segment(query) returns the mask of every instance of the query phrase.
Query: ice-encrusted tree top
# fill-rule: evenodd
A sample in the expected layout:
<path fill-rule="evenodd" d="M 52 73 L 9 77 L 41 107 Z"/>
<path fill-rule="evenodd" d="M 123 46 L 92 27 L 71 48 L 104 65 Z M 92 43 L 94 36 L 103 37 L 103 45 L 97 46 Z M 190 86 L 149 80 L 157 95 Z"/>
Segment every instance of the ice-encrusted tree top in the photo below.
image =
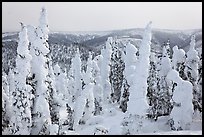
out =
<path fill-rule="evenodd" d="M 43 37 L 45 37 L 47 41 L 48 37 L 49 30 L 48 26 L 47 11 L 45 7 L 42 7 L 39 20 L 39 28 L 42 29 L 42 30 Z"/>
<path fill-rule="evenodd" d="M 17 50 L 17 55 L 18 55 L 16 59 L 16 67 L 17 73 L 21 74 L 17 76 L 19 81 L 19 88 L 20 86 L 24 88 L 26 83 L 25 83 L 27 75 L 30 73 L 30 62 L 32 58 L 33 57 L 29 54 L 28 45 L 29 43 L 27 34 L 27 30 L 26 26 L 22 26 L 22 29 L 20 33 L 19 34 L 19 38 Z M 20 85 L 21 84 L 23 85 Z"/>
<path fill-rule="evenodd" d="M 181 63 L 185 61 L 185 51 L 182 49 L 178 49 L 178 47 L 176 44 L 173 48 L 172 64 L 172 65 L 175 69 L 177 64 L 177 63 Z"/>
<path fill-rule="evenodd" d="M 124 61 L 125 59 L 125 63 L 127 66 L 135 64 L 137 59 L 136 56 L 136 54 L 138 50 L 134 45 L 129 42 L 128 43 L 126 46 L 126 55 L 123 57 L 125 57 Z"/>
<path fill-rule="evenodd" d="M 161 77 L 165 77 L 171 69 L 171 62 L 169 57 L 165 46 L 163 48 L 162 58 L 160 66 L 160 67 L 159 71 L 160 69 L 159 73 Z"/>
<path fill-rule="evenodd" d="M 84 79 L 85 84 L 90 84 L 88 83 L 93 82 L 92 73 L 93 68 L 92 63 L 93 65 L 92 60 L 92 55 L 89 51 L 89 57 L 87 63 L 87 69 L 83 79 Z"/>
<path fill-rule="evenodd" d="M 191 38 L 190 47 L 188 52 L 187 53 L 187 63 L 189 60 L 193 60 L 198 61 L 199 60 L 198 53 L 195 49 L 195 36 L 194 34 Z"/>
<path fill-rule="evenodd" d="M 191 38 L 190 47 L 188 53 L 187 51 L 186 66 L 185 71 L 191 82 L 195 82 L 198 78 L 198 66 L 199 58 L 198 53 L 195 49 L 195 36 L 194 34 Z M 188 72 L 189 74 L 189 71 L 191 76 L 189 76 Z M 192 80 L 193 79 L 195 80 Z"/>
<path fill-rule="evenodd" d="M 31 56 L 29 53 L 28 47 L 29 43 L 27 34 L 27 30 L 26 26 L 23 25 L 21 29 L 21 32 L 19 34 L 19 39 L 18 43 L 17 54 L 22 58 L 26 58 L 30 60 L 31 60 L 32 57 Z"/>

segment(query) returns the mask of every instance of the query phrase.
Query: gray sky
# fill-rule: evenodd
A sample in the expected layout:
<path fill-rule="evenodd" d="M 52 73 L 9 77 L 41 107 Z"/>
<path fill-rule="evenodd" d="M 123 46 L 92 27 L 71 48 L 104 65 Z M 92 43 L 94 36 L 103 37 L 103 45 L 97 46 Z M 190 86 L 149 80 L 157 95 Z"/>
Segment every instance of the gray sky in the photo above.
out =
<path fill-rule="evenodd" d="M 51 31 L 95 31 L 134 28 L 144 28 L 149 21 L 153 21 L 153 28 L 170 29 L 193 29 L 202 28 L 202 2 L 148 2 L 126 2 L 128 3 L 120 2 L 56 2 L 2 2 L 2 31 L 19 31 L 20 27 L 19 22 L 21 21 L 27 24 L 37 26 L 41 8 L 43 5 L 47 9 L 48 15 L 48 20 L 49 26 Z"/>

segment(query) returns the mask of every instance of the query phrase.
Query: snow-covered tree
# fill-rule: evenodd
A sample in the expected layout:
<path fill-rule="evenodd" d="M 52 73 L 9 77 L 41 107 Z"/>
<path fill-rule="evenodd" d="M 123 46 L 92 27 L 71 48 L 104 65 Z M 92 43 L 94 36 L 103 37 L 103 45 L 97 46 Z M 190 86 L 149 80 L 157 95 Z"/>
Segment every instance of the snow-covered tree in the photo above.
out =
<path fill-rule="evenodd" d="M 94 85 L 93 80 L 94 80 L 92 75 L 93 69 L 93 65 L 92 56 L 90 52 L 89 53 L 89 57 L 87 63 L 87 68 L 85 74 L 83 76 L 84 83 L 85 85 L 83 91 L 86 97 L 86 103 L 83 114 L 82 118 L 80 122 L 85 124 L 88 119 L 93 116 L 94 110 L 94 98 L 93 91 Z"/>
<path fill-rule="evenodd" d="M 123 72 L 125 68 L 125 65 L 123 60 L 122 59 L 122 53 L 118 46 L 119 42 L 115 39 L 113 42 L 112 49 L 111 59 L 110 74 L 109 78 L 110 80 L 112 91 L 111 97 L 113 102 L 119 102 L 120 100 L 121 94 L 122 90 L 121 92 L 123 82 L 123 78 L 124 76 Z"/>
<path fill-rule="evenodd" d="M 200 94 L 198 98 L 198 101 L 200 104 L 198 108 L 199 111 L 202 112 L 202 48 L 198 51 L 201 51 L 197 53 L 199 53 L 199 58 L 200 58 L 198 66 L 198 76 L 199 74 L 198 79 L 198 87 L 199 91 L 198 91 Z"/>
<path fill-rule="evenodd" d="M 185 66 L 184 65 L 186 57 L 185 56 L 185 51 L 182 49 L 178 49 L 178 47 L 176 44 L 173 48 L 172 63 L 172 68 L 178 71 L 181 78 L 185 80 L 186 80 L 186 77 L 184 71 Z"/>
<path fill-rule="evenodd" d="M 81 95 L 82 85 L 82 81 L 81 66 L 81 62 L 79 50 L 77 47 L 77 51 L 74 58 L 72 60 L 72 74 L 74 78 L 74 100 L 75 100 Z"/>
<path fill-rule="evenodd" d="M 188 81 L 184 81 L 179 75 L 179 74 L 176 70 L 172 70 L 168 73 L 167 78 L 177 84 L 177 85 L 175 88 L 172 99 L 174 103 L 174 106 L 171 112 L 170 117 L 173 120 L 172 125 L 172 129 L 175 130 L 185 130 L 191 128 L 189 127 L 192 122 L 193 108 L 192 100 L 193 98 L 193 88 L 192 84 Z"/>
<path fill-rule="evenodd" d="M 31 114 L 30 104 L 29 97 L 29 92 L 26 83 L 26 78 L 30 72 L 30 62 L 32 58 L 28 50 L 28 45 L 27 28 L 22 23 L 22 28 L 20 33 L 19 34 L 19 39 L 17 51 L 16 65 L 15 84 L 15 89 L 12 94 L 13 96 L 13 114 L 10 121 L 12 128 L 12 134 L 23 135 L 29 135 L 31 131 L 31 127 L 32 123 Z"/>
<path fill-rule="evenodd" d="M 167 52 L 168 55 L 171 60 L 172 58 L 172 51 L 170 47 L 170 40 L 168 39 L 165 45 Z"/>
<path fill-rule="evenodd" d="M 130 82 L 130 96 L 128 104 L 128 111 L 133 114 L 136 114 L 141 116 L 145 116 L 147 112 L 148 106 L 149 108 L 147 101 L 147 82 L 149 67 L 150 46 L 151 44 L 151 26 L 152 22 L 150 22 L 146 27 L 144 32 L 142 42 L 139 49 L 139 56 L 136 68 L 135 70 L 131 70 L 130 73 L 133 73 L 134 71 L 134 83 L 132 88 Z M 129 60 L 133 60 L 131 59 L 129 58 Z M 128 78 L 127 76 L 127 79 L 129 82 Z M 128 54 L 127 52 L 126 54 Z M 133 58 L 132 56 L 131 58 Z"/>
<path fill-rule="evenodd" d="M 57 108 L 58 104 L 57 101 L 55 97 L 56 97 L 56 83 L 55 83 L 56 81 L 54 72 L 53 68 L 51 64 L 51 61 L 49 61 L 48 73 L 47 77 L 48 89 L 49 93 L 48 96 L 48 100 L 50 112 L 51 120 L 52 124 L 58 123 L 58 118 L 57 120 L 58 116 L 57 117 L 58 112 Z"/>
<path fill-rule="evenodd" d="M 187 51 L 187 56 L 185 66 L 186 66 L 184 72 L 185 70 L 186 77 L 187 75 L 187 80 L 191 82 L 193 85 L 193 98 L 194 110 L 202 108 L 199 102 L 199 99 L 202 93 L 199 92 L 198 86 L 197 81 L 198 83 L 198 68 L 199 58 L 198 53 L 195 49 L 195 36 L 194 34 L 191 38 L 190 47 L 188 53 Z"/>
<path fill-rule="evenodd" d="M 79 122 L 82 117 L 86 101 L 86 97 L 82 93 L 82 81 L 81 66 L 81 62 L 79 50 L 78 48 L 74 58 L 72 60 L 72 68 L 74 80 L 74 110 L 73 118 L 74 116 L 74 122 L 73 129 L 76 130 L 77 130 L 77 128 L 79 124 Z"/>
<path fill-rule="evenodd" d="M 51 123 L 50 112 L 48 100 L 49 95 L 48 82 L 47 84 L 48 66 L 48 53 L 50 52 L 48 43 L 48 33 L 49 31 L 47 23 L 47 13 L 45 8 L 43 7 L 41 11 L 40 19 L 39 20 L 40 24 L 39 25 L 35 30 L 32 37 L 34 37 L 34 41 L 31 42 L 30 50 L 32 57 L 31 64 L 32 80 L 31 84 L 34 89 L 33 93 L 34 93 L 35 97 L 34 100 L 34 104 L 32 113 L 33 117 L 33 127 L 31 133 L 32 134 L 49 134 L 49 126 Z"/>
<path fill-rule="evenodd" d="M 11 96 L 12 95 L 7 93 L 9 93 L 9 89 L 8 82 L 5 74 L 3 77 L 2 75 L 2 134 L 9 135 L 7 134 L 11 134 L 10 129 L 10 121 L 9 123 L 12 113 L 12 104 L 10 100 Z"/>
<path fill-rule="evenodd" d="M 56 93 L 59 94 L 60 94 L 60 93 L 64 95 L 67 94 L 66 83 L 67 85 L 66 81 L 67 83 L 66 78 L 67 80 L 65 73 L 63 73 L 59 65 L 57 63 L 54 67 L 55 82 L 56 86 L 55 84 L 56 88 Z"/>
<path fill-rule="evenodd" d="M 137 61 L 137 57 L 136 54 L 138 50 L 137 49 L 134 45 L 129 42 L 129 44 L 128 42 L 125 48 L 125 53 L 127 53 L 123 56 L 125 64 L 125 69 L 124 71 L 125 77 L 123 81 L 123 91 L 124 89 L 121 101 L 121 103 L 120 107 L 124 113 L 127 109 L 127 106 L 130 106 L 128 105 L 127 104 L 127 103 L 129 99 L 129 95 L 131 91 L 133 96 L 134 88 L 134 73 Z M 133 99 L 132 101 L 134 101 Z"/>
<path fill-rule="evenodd" d="M 99 64 L 100 64 L 102 56 L 99 55 L 95 57 L 92 63 L 93 68 L 92 72 L 92 76 L 94 81 L 93 93 L 94 97 L 94 104 L 95 106 L 94 115 L 100 115 L 102 111 L 103 96 L 101 95 L 103 95 L 102 91 L 101 80 L 100 69 L 98 65 Z"/>
<path fill-rule="evenodd" d="M 167 52 L 166 47 L 163 47 L 163 51 L 161 61 L 158 67 L 159 71 L 158 92 L 158 100 L 156 104 L 157 110 L 155 115 L 156 117 L 164 115 L 169 115 L 170 112 L 172 108 L 171 99 L 173 88 L 173 83 L 169 82 L 166 78 L 166 77 L 168 73 L 171 69 L 171 62 Z"/>
<path fill-rule="evenodd" d="M 130 87 L 125 77 L 124 77 L 122 85 L 122 91 L 120 105 L 119 107 L 122 111 L 123 112 L 125 113 L 127 110 L 127 103 L 129 100 L 129 87 Z"/>
<path fill-rule="evenodd" d="M 64 129 L 72 129 L 73 127 L 73 120 L 72 115 L 73 111 L 69 105 L 68 101 L 67 103 L 67 97 L 66 99 L 65 94 L 67 94 L 67 88 L 66 86 L 67 82 L 67 78 L 65 73 L 63 73 L 59 65 L 57 63 L 54 67 L 54 70 L 53 70 L 55 78 L 53 78 L 54 82 L 55 85 L 52 87 L 56 87 L 56 89 L 54 93 L 53 91 L 52 100 L 52 109 L 51 114 L 53 114 L 53 117 L 52 122 L 55 124 L 51 126 L 54 126 L 56 129 L 56 125 L 58 125 L 58 134 L 63 134 Z"/>
<path fill-rule="evenodd" d="M 103 99 L 104 103 L 108 103 L 106 102 L 109 101 L 111 93 L 111 86 L 109 77 L 110 73 L 110 63 L 112 51 L 112 46 L 111 46 L 113 43 L 113 38 L 111 37 L 109 37 L 106 42 L 106 43 L 105 47 L 101 50 L 101 54 L 103 57 L 103 59 L 100 67 L 101 75 L 101 84 L 103 91 Z"/>
<path fill-rule="evenodd" d="M 147 93 L 148 100 L 150 107 L 148 110 L 148 117 L 153 118 L 157 118 L 157 104 L 156 106 L 158 99 L 158 92 L 159 94 L 158 87 L 158 82 L 159 78 L 157 65 L 158 63 L 158 59 L 155 53 L 153 52 L 151 52 L 150 58 L 150 62 L 149 75 L 147 81 L 148 84 Z"/>
<path fill-rule="evenodd" d="M 15 89 L 15 81 L 14 70 L 12 69 L 10 69 L 7 77 L 8 78 L 9 90 L 9 91 L 10 96 Z M 12 97 L 11 95 L 10 97 Z"/>

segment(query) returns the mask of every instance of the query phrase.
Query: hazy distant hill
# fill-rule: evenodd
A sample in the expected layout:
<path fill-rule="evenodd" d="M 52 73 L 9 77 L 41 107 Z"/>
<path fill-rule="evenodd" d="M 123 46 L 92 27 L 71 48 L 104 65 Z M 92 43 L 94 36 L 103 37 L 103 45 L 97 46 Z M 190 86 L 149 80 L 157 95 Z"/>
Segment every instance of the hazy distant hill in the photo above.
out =
<path fill-rule="evenodd" d="M 59 52 L 56 57 L 53 52 L 53 58 L 54 62 L 59 62 L 64 63 L 62 62 L 66 60 L 62 60 L 59 56 L 64 55 L 68 56 L 66 62 L 70 62 L 71 58 L 74 55 L 69 55 L 63 50 L 66 48 L 72 46 L 79 46 L 81 51 L 85 57 L 84 58 L 88 55 L 88 51 L 91 51 L 97 54 L 105 43 L 108 37 L 116 37 L 119 39 L 125 39 L 136 43 L 142 39 L 143 31 L 145 31 L 141 28 L 137 28 L 135 29 L 116 30 L 108 31 L 104 31 L 76 32 L 50 32 L 48 42 L 52 51 Z M 172 47 L 176 45 L 180 48 L 185 49 L 183 50 L 188 51 L 191 36 L 194 34 L 196 35 L 196 48 L 198 48 L 202 49 L 202 29 L 189 30 L 181 31 L 169 30 L 153 29 L 152 32 L 152 44 L 151 48 L 154 50 L 161 50 L 164 42 L 167 42 L 168 38 L 170 41 L 170 46 Z M 15 62 L 16 52 L 18 37 L 18 32 L 5 32 L 7 33 L 2 33 L 2 69 L 6 72 L 8 71 L 9 65 L 14 66 L 15 66 Z M 57 48 L 55 47 L 59 48 L 61 49 L 55 49 Z"/>

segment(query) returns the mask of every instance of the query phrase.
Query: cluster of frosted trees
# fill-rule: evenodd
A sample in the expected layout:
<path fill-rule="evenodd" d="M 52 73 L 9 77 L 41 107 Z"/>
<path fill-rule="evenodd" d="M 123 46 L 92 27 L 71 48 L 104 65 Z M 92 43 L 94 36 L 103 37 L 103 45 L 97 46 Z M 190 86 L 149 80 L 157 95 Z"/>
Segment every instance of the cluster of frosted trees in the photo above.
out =
<path fill-rule="evenodd" d="M 192 115 L 194 111 L 202 111 L 202 78 L 199 74 L 199 68 L 203 68 L 200 62 L 198 53 L 195 49 L 195 37 L 192 36 L 189 51 L 186 53 L 181 49 L 176 46 L 173 47 L 173 52 L 170 53 L 169 42 L 163 48 L 162 56 L 160 57 L 151 51 L 151 21 L 146 27 L 144 32 L 142 41 L 138 49 L 130 42 L 125 42 L 116 38 L 109 37 L 105 45 L 101 50 L 101 54 L 93 58 L 91 51 L 84 70 L 82 68 L 81 55 L 79 49 L 76 50 L 69 69 L 68 73 L 60 68 L 58 64 L 53 64 L 51 59 L 48 41 L 48 35 L 49 31 L 48 26 L 46 9 L 42 8 L 41 14 L 38 27 L 34 27 L 30 25 L 26 26 L 22 24 L 22 28 L 19 34 L 19 39 L 17 51 L 16 66 L 15 70 L 10 70 L 8 75 L 3 74 L 2 79 L 2 130 L 3 134 L 29 135 L 59 135 L 66 134 L 71 130 L 75 131 L 80 130 L 81 125 L 88 125 L 92 117 L 108 113 L 111 109 L 111 105 L 117 106 L 121 111 L 121 113 L 127 113 L 128 115 L 121 124 L 124 128 L 123 134 L 133 134 L 137 133 L 136 129 L 141 127 L 141 123 L 148 118 L 157 120 L 159 116 L 170 115 L 170 125 L 173 130 L 185 129 L 192 120 Z M 182 113 L 186 114 L 185 118 Z"/>

